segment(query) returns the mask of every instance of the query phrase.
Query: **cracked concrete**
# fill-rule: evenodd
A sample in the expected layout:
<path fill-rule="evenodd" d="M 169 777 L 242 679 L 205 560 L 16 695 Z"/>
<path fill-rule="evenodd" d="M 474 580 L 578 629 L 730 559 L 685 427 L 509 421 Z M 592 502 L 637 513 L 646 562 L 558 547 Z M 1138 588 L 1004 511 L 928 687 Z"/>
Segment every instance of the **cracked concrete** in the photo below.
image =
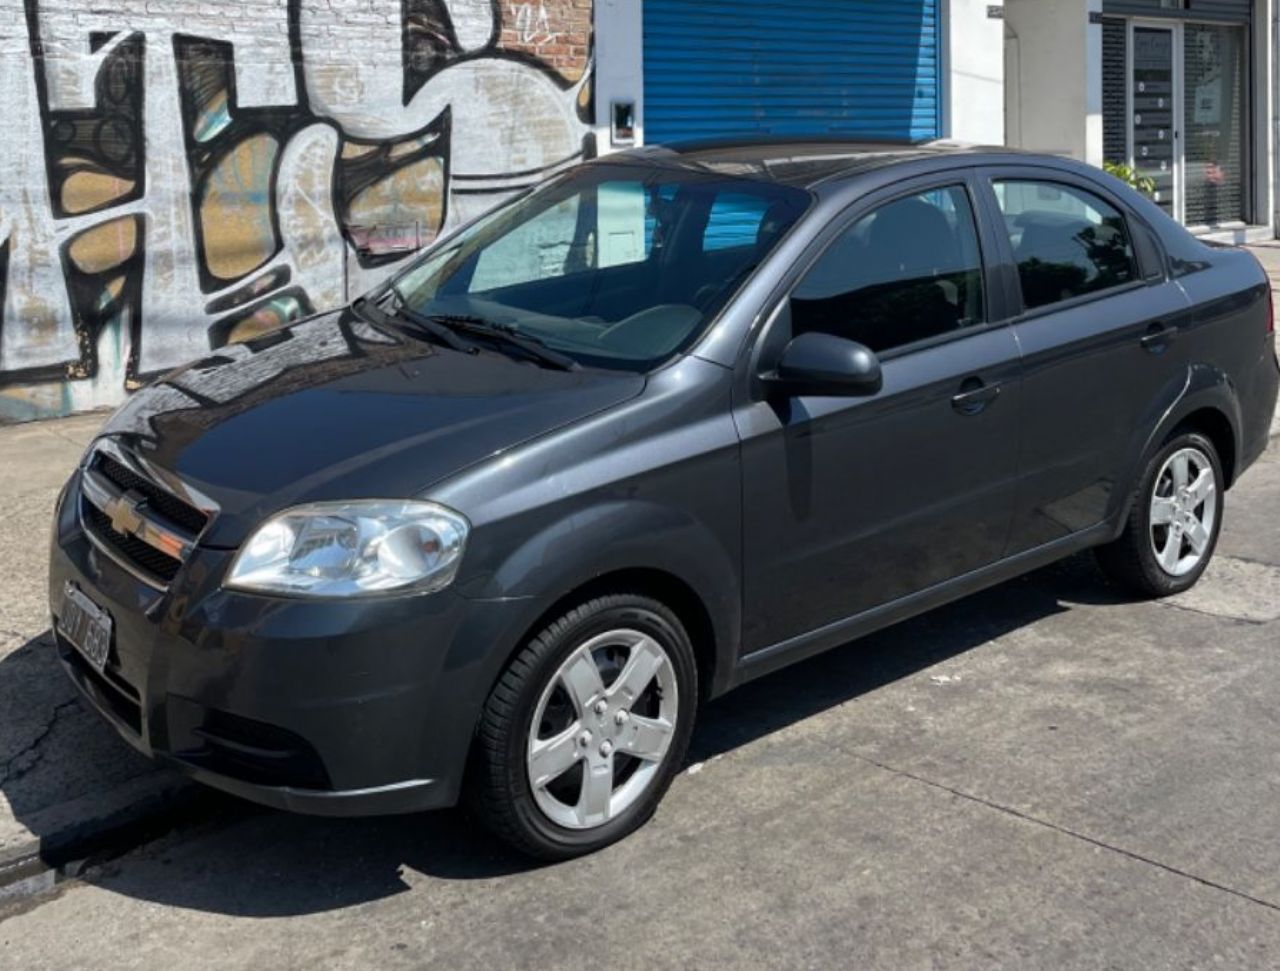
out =
<path fill-rule="evenodd" d="M 1168 599 L 1166 604 L 1223 617 L 1254 623 L 1266 623 L 1280 618 L 1280 567 L 1221 554 L 1216 556 L 1197 585 L 1184 593 Z"/>
<path fill-rule="evenodd" d="M 53 731 L 56 724 L 64 714 L 77 708 L 80 702 L 73 698 L 55 706 L 50 712 L 46 722 L 39 729 L 34 738 L 8 760 L 0 770 L 0 786 L 15 783 L 31 772 L 39 762 L 43 754 L 42 747 Z"/>
<path fill-rule="evenodd" d="M 1234 888 L 1186 871 L 1161 861 L 1073 830 L 1053 822 L 989 800 L 971 793 L 924 778 L 883 763 L 852 753 L 856 757 L 881 770 L 912 780 L 955 796 L 1086 843 L 1108 852 L 1114 853 L 1223 892 L 1280 913 L 1280 904 L 1253 896 Z"/>
<path fill-rule="evenodd" d="M 128 816 L 129 807 L 148 805 L 158 794 L 178 791 L 178 781 L 123 744 L 98 716 L 83 707 L 56 661 L 48 623 L 47 586 L 47 546 L 56 495 L 105 417 L 100 413 L 67 419 L 0 428 L 0 561 L 4 564 L 3 595 L 0 599 L 0 864 L 30 856 L 66 840 L 72 832 L 89 832 L 103 820 Z"/>

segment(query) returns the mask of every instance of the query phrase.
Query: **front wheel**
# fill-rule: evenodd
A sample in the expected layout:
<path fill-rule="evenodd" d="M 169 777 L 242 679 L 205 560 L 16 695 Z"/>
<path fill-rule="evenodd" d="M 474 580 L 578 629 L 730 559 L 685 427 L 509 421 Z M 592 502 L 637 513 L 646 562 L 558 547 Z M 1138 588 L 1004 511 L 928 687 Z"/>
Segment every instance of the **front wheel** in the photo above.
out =
<path fill-rule="evenodd" d="M 1219 458 L 1211 441 L 1196 431 L 1175 433 L 1147 465 L 1133 500 L 1125 530 L 1116 541 L 1098 549 L 1098 561 L 1110 576 L 1142 596 L 1161 597 L 1179 593 L 1191 587 L 1200 578 L 1213 555 L 1221 528 L 1224 478 Z"/>
<path fill-rule="evenodd" d="M 481 719 L 471 780 L 472 800 L 493 832 L 521 852 L 543 859 L 560 860 L 592 852 L 628 835 L 649 818 L 684 760 L 697 707 L 697 670 L 689 637 L 674 612 L 652 598 L 626 594 L 599 597 L 574 608 L 546 627 L 510 663 L 487 700 Z"/>

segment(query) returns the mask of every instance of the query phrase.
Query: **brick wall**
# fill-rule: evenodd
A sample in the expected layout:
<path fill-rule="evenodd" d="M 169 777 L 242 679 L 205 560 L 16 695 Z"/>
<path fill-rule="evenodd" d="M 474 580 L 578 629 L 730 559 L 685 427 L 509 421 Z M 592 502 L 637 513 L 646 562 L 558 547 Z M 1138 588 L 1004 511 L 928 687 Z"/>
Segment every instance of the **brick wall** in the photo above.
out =
<path fill-rule="evenodd" d="M 34 417 L 119 401 L 130 387 L 223 344 L 338 303 L 371 285 L 439 233 L 579 157 L 591 140 L 592 0 L 546 0 L 528 3 L 446 0 L 0 0 L 0 100 L 9 129 L 0 143 L 0 417 Z"/>

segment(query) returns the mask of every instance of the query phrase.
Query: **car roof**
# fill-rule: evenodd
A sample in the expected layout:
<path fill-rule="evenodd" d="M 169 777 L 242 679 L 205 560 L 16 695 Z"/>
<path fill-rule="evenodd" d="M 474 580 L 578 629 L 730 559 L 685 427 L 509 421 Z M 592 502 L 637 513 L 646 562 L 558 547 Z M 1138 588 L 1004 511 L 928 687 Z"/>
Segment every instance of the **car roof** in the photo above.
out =
<path fill-rule="evenodd" d="M 763 180 L 812 190 L 820 184 L 853 177 L 879 169 L 908 162 L 965 157 L 975 162 L 998 163 L 1003 158 L 1012 162 L 1045 157 L 1013 149 L 937 141 L 922 143 L 884 142 L 834 138 L 805 139 L 752 136 L 660 144 L 627 150 L 602 157 L 600 162 L 663 164 L 684 169 Z"/>

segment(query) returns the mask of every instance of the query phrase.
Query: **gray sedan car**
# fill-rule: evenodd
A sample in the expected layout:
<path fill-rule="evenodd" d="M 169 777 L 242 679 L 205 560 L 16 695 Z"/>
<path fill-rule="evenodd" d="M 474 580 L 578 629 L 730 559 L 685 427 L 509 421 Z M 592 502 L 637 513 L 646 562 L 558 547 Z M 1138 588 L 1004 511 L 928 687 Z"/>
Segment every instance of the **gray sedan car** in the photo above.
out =
<path fill-rule="evenodd" d="M 1163 597 L 1195 584 L 1215 551 L 1227 491 L 1265 448 L 1279 380 L 1268 279 L 1248 253 L 1203 245 L 1131 189 L 1082 163 L 1003 151 L 827 143 L 750 142 L 646 148 L 581 165 L 441 240 L 384 287 L 349 306 L 216 351 L 140 391 L 112 418 L 61 494 L 52 548 L 50 596 L 59 653 L 72 680 L 130 744 L 212 785 L 277 807 L 324 814 L 390 813 L 469 803 L 500 837 L 536 857 L 567 858 L 618 840 L 649 818 L 684 759 L 700 702 L 782 666 L 1091 546 L 1110 575 L 1138 596 Z"/>

